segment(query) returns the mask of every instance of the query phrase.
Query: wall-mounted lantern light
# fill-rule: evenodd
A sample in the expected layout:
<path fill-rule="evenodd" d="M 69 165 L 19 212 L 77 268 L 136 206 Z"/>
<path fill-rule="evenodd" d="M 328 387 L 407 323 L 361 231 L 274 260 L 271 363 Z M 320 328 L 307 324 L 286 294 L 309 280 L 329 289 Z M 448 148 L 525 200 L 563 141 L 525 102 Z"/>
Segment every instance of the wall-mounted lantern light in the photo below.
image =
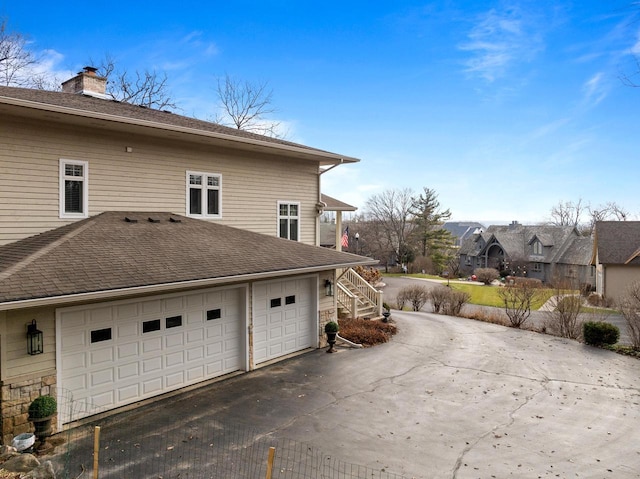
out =
<path fill-rule="evenodd" d="M 334 286 L 333 282 L 329 279 L 326 279 L 325 282 L 325 290 L 326 296 L 333 296 L 334 294 Z"/>
<path fill-rule="evenodd" d="M 39 354 L 43 353 L 43 335 L 42 331 L 38 330 L 37 327 L 36 320 L 34 319 L 31 324 L 27 325 L 27 346 L 28 354 L 33 355 Z"/>

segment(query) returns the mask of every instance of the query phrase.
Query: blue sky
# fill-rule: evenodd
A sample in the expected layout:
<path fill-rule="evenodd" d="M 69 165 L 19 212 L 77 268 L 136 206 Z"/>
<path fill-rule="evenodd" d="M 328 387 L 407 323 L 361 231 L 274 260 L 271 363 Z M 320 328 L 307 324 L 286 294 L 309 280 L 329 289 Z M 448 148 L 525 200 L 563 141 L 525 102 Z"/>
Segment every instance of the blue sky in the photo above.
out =
<path fill-rule="evenodd" d="M 633 54 L 640 55 L 640 5 L 633 6 L 633 1 L 443 1 L 431 2 L 311 1 L 155 2 L 0 2 L 0 15 L 7 17 L 11 28 L 29 36 L 31 48 L 45 54 L 49 68 L 65 79 L 93 59 L 110 53 L 123 68 L 164 71 L 183 114 L 211 120 L 216 114 L 215 79 L 226 74 L 241 80 L 268 82 L 274 93 L 275 118 L 287 126 L 289 140 L 363 159 L 359 164 L 340 167 L 323 176 L 323 192 L 362 208 L 370 196 L 390 188 L 435 189 L 442 206 L 451 210 L 453 220 L 474 220 L 489 224 L 516 220 L 525 223 L 545 221 L 555 203 L 582 200 L 595 206 L 612 201 L 627 209 L 635 219 L 640 219 L 640 196 L 638 192 L 640 129 L 640 89 L 623 85 L 620 74 L 633 75 L 637 68 Z"/>

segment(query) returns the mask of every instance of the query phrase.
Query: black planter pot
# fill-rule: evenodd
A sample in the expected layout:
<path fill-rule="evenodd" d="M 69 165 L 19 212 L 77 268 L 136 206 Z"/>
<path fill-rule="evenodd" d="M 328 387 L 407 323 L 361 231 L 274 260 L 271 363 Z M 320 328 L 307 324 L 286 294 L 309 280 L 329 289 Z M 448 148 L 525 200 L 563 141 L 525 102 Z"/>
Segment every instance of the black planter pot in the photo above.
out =
<path fill-rule="evenodd" d="M 387 323 L 390 316 L 390 312 L 385 311 L 385 312 L 382 313 L 383 317 L 383 322 Z"/>
<path fill-rule="evenodd" d="M 35 418 L 29 417 L 28 420 L 33 423 L 35 429 L 34 434 L 38 440 L 42 443 L 47 437 L 51 436 L 52 432 L 52 419 L 55 415 L 53 415 L 43 418 Z"/>
<path fill-rule="evenodd" d="M 334 346 L 336 342 L 337 332 L 328 332 L 326 333 L 327 337 L 327 341 L 329 345 L 329 350 L 328 348 L 327 353 L 332 353 L 336 350 L 334 350 Z"/>

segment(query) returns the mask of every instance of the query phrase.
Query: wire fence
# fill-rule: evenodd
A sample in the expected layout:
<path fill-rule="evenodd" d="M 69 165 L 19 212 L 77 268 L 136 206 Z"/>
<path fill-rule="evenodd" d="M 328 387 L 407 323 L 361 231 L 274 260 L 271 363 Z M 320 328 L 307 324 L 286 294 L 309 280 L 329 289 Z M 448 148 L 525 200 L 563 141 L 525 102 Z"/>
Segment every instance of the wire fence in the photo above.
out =
<path fill-rule="evenodd" d="M 60 432 L 49 440 L 56 445 L 54 452 L 45 458 L 52 461 L 58 479 L 98 478 L 103 479 L 259 479 L 263 478 L 280 479 L 403 479 L 403 476 L 350 463 L 323 453 L 320 449 L 308 444 L 263 434 L 244 426 L 231 426 L 209 419 L 177 424 L 173 421 L 152 422 L 142 410 L 100 418 L 101 410 L 85 403 L 74 402 L 69 394 L 59 395 L 59 414 L 65 415 L 65 422 L 94 413 L 98 418 Z"/>

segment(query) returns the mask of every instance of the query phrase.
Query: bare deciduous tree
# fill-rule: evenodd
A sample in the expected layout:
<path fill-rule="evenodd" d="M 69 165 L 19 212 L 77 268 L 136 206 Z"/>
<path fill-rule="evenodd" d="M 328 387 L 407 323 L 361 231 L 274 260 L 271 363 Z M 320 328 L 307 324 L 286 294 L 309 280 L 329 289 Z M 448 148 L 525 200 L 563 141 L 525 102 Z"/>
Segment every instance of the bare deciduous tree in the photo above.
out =
<path fill-rule="evenodd" d="M 552 333 L 570 339 L 576 339 L 580 337 L 582 326 L 579 316 L 582 310 L 583 303 L 583 299 L 579 293 L 579 286 L 576 281 L 558 279 L 554 282 L 553 293 L 552 297 L 548 300 L 547 318 L 546 325 Z"/>
<path fill-rule="evenodd" d="M 397 260 L 404 263 L 411 259 L 411 249 L 409 239 L 414 228 L 413 217 L 411 211 L 413 203 L 413 193 L 411 189 L 390 189 L 378 194 L 374 195 L 367 200 L 365 206 L 365 216 L 368 221 L 377 225 L 377 234 L 381 236 L 378 241 L 391 249 Z"/>
<path fill-rule="evenodd" d="M 10 31 L 8 27 L 8 21 L 5 19 L 0 19 L 0 84 L 7 86 L 15 86 L 19 87 L 44 89 L 51 86 L 51 79 L 37 69 L 40 60 L 38 56 L 27 47 L 28 43 L 28 39 L 23 35 L 17 32 Z"/>
<path fill-rule="evenodd" d="M 221 112 L 216 116 L 215 121 L 220 124 L 247 131 L 274 137 L 285 137 L 280 131 L 281 123 L 267 118 L 276 111 L 272 104 L 273 91 L 268 88 L 268 82 L 254 83 L 247 81 L 236 81 L 227 74 L 226 77 L 218 79 L 216 91 L 220 104 Z"/>
<path fill-rule="evenodd" d="M 569 201 L 559 201 L 558 204 L 553 206 L 550 213 L 550 224 L 557 226 L 569 226 L 578 227 L 582 220 L 582 215 L 584 214 L 585 206 L 582 199 L 579 199 L 576 203 Z"/>
<path fill-rule="evenodd" d="M 627 331 L 631 340 L 632 346 L 636 349 L 640 349 L 640 281 L 635 281 L 628 289 L 621 303 L 621 311 L 627 326 Z"/>
<path fill-rule="evenodd" d="M 159 73 L 154 70 L 141 72 L 137 70 L 131 73 L 126 70 L 118 69 L 115 59 L 107 53 L 102 60 L 96 63 L 91 60 L 91 64 L 95 64 L 98 75 L 108 78 L 107 94 L 117 101 L 162 110 L 176 110 L 177 106 L 169 92 L 167 73 Z"/>
<path fill-rule="evenodd" d="M 540 291 L 538 282 L 521 279 L 512 284 L 508 285 L 499 290 L 498 294 L 502 301 L 505 309 L 505 312 L 512 326 L 519 329 L 527 320 L 530 317 L 532 304 L 536 299 Z"/>

